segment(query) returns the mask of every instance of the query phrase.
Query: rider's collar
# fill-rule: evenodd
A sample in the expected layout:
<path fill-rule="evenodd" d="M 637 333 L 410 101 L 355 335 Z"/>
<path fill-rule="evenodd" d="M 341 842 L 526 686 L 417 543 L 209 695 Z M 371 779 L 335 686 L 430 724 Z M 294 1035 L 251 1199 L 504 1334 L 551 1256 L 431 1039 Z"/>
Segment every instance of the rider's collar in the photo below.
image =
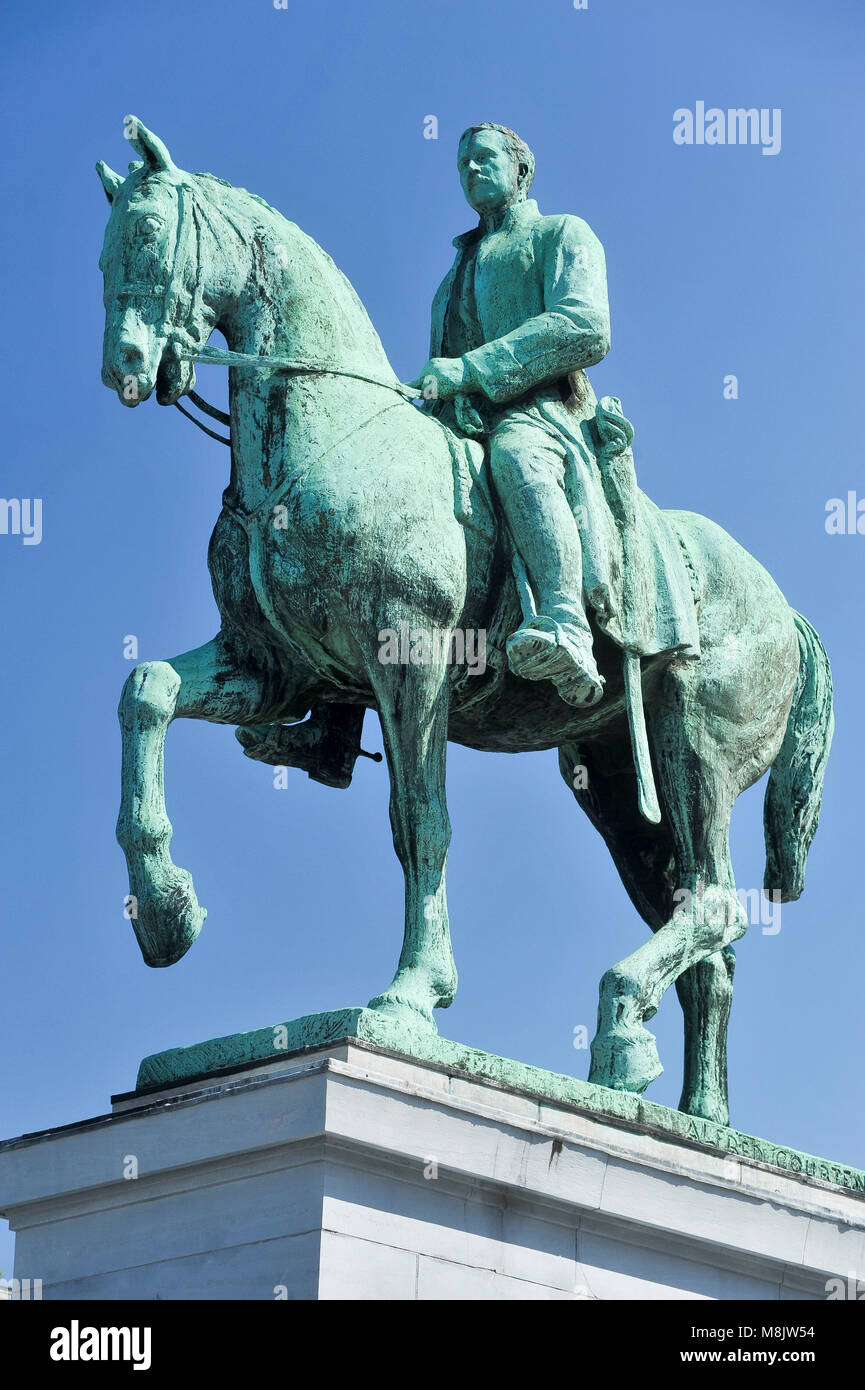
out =
<path fill-rule="evenodd" d="M 498 231 L 509 231 L 524 222 L 536 219 L 539 215 L 537 202 L 533 199 L 526 199 L 513 204 L 508 210 Z M 483 235 L 482 224 L 479 223 L 475 228 L 454 238 L 452 244 L 460 250 L 471 245 Z"/>

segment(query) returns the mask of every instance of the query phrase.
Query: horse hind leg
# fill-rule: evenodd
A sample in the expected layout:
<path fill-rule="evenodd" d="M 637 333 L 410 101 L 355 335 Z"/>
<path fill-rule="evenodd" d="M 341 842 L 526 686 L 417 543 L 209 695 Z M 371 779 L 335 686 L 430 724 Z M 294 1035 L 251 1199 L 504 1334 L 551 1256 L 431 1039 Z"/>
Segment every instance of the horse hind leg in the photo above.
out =
<path fill-rule="evenodd" d="M 637 781 L 626 748 L 616 773 L 601 772 L 589 752 L 571 743 L 559 749 L 560 772 L 576 799 L 605 841 L 628 894 L 638 912 L 653 932 L 657 932 L 673 914 L 676 877 L 675 843 L 666 821 L 654 826 L 639 813 Z M 684 972 L 676 983 L 684 1018 L 684 1077 L 679 1109 L 686 1113 L 728 1124 L 726 1057 L 726 1038 L 730 1011 L 735 953 L 727 946 Z"/>
<path fill-rule="evenodd" d="M 630 900 L 652 931 L 657 932 L 672 915 L 676 868 L 674 842 L 667 823 L 651 824 L 640 814 L 638 801 L 639 791 L 627 734 L 620 748 L 598 750 L 582 749 L 571 743 L 559 748 L 559 769 L 581 808 L 604 839 Z M 630 1036 L 630 1047 L 615 1044 L 614 1069 L 608 1069 L 609 1079 L 600 1076 L 594 1059 L 590 1081 L 611 1085 L 613 1070 L 619 1088 L 641 1090 L 662 1071 L 654 1038 L 646 1029 Z"/>
<path fill-rule="evenodd" d="M 268 716 L 277 682 L 272 672 L 246 665 L 230 637 L 223 632 L 202 647 L 165 661 L 147 661 L 135 666 L 124 686 L 118 710 L 122 733 L 122 796 L 116 836 L 127 857 L 130 891 L 127 909 L 146 963 L 155 967 L 171 966 L 185 954 L 201 930 L 207 912 L 199 905 L 190 873 L 172 863 L 169 851 L 172 830 L 164 800 L 164 743 L 168 724 L 180 716 L 236 725 Z"/>
<path fill-rule="evenodd" d="M 727 1032 L 732 1001 L 735 952 L 732 946 L 728 945 L 686 970 L 675 983 L 685 1020 L 684 1074 L 679 1109 L 685 1113 L 724 1125 L 729 1125 L 729 1111 L 727 1073 Z"/>
<path fill-rule="evenodd" d="M 729 851 L 729 821 L 736 791 L 729 764 L 736 741 L 728 728 L 710 735 L 687 691 L 678 691 L 680 697 L 660 703 L 654 710 L 653 739 L 661 789 L 675 849 L 677 883 L 674 911 L 649 942 L 607 971 L 601 981 L 597 1033 L 593 1042 L 590 1081 L 620 1089 L 641 1091 L 660 1071 L 653 1039 L 642 1023 L 654 1015 L 666 990 L 687 971 L 723 951 L 747 931 L 747 918 L 736 893 Z M 686 1072 L 684 1104 L 723 1121 L 727 1113 L 724 1044 L 731 978 L 728 955 L 685 982 L 680 993 L 686 1008 Z M 670 675 L 674 682 L 693 680 L 694 675 Z"/>
<path fill-rule="evenodd" d="M 655 824 L 646 820 L 639 812 L 637 780 L 632 761 L 630 739 L 626 736 L 622 747 L 615 751 L 606 748 L 603 768 L 593 750 L 570 743 L 559 748 L 559 769 L 564 780 L 571 788 L 577 802 L 604 839 L 625 888 L 638 912 L 653 931 L 657 930 L 671 914 L 675 872 L 674 845 L 666 822 Z"/>

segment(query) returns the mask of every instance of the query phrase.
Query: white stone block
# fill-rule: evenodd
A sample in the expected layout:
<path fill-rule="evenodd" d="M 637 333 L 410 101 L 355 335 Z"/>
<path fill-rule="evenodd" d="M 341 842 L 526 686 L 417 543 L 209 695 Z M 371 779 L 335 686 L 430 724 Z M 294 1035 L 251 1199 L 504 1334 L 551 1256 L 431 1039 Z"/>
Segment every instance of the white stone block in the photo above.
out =
<path fill-rule="evenodd" d="M 16 1232 L 16 1278 L 42 1279 L 43 1299 L 337 1300 L 823 1299 L 831 1277 L 865 1278 L 865 1199 L 814 1173 L 803 1175 L 656 1132 L 633 1117 L 606 1118 L 417 1060 L 345 1039 L 332 1045 L 118 1101 L 112 1114 L 0 1145 L 0 1211 Z"/>

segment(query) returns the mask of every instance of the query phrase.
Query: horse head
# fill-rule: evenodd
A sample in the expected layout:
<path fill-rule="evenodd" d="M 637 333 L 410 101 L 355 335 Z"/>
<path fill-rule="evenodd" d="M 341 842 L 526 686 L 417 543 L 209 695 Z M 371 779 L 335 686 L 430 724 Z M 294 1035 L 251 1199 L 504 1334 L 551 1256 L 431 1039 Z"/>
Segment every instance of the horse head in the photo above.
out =
<path fill-rule="evenodd" d="M 160 405 L 172 405 L 195 386 L 194 359 L 215 327 L 222 330 L 230 349 L 255 356 L 273 353 L 324 362 L 396 381 L 377 334 L 353 288 L 320 246 L 258 196 L 206 173 L 193 174 L 176 167 L 164 143 L 132 115 L 125 122 L 127 137 L 139 156 L 124 179 L 101 161 L 95 166 L 112 207 L 99 264 L 104 276 L 105 326 L 102 379 L 130 407 L 154 393 Z"/>
<path fill-rule="evenodd" d="M 105 385 L 117 392 L 124 405 L 135 406 L 155 392 L 158 403 L 169 406 L 194 386 L 195 377 L 191 354 L 206 341 L 218 319 L 219 307 L 207 290 L 202 264 L 202 198 L 195 178 L 175 166 L 164 143 L 131 115 L 125 122 L 127 137 L 141 159 L 130 164 L 128 177 L 122 178 L 101 161 L 95 166 L 112 207 L 99 264 L 104 276 L 105 325 L 102 376 Z"/>

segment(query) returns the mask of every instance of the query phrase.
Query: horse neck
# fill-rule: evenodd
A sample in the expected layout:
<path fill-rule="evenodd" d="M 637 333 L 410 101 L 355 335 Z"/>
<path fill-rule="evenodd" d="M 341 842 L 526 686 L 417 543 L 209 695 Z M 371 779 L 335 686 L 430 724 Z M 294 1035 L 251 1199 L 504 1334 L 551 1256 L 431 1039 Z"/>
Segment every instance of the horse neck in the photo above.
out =
<path fill-rule="evenodd" d="M 338 368 L 383 382 L 398 382 L 376 332 L 351 284 L 314 240 L 272 210 L 256 207 L 253 229 L 235 215 L 230 219 L 242 242 L 247 267 L 242 286 L 217 324 L 231 350 L 252 355 L 271 355 Z M 246 367 L 230 369 L 231 423 L 233 442 L 233 486 L 239 501 L 250 508 L 269 495 L 283 478 L 319 459 L 333 443 L 398 398 L 385 387 L 351 377 L 325 374 L 259 373 Z"/>

